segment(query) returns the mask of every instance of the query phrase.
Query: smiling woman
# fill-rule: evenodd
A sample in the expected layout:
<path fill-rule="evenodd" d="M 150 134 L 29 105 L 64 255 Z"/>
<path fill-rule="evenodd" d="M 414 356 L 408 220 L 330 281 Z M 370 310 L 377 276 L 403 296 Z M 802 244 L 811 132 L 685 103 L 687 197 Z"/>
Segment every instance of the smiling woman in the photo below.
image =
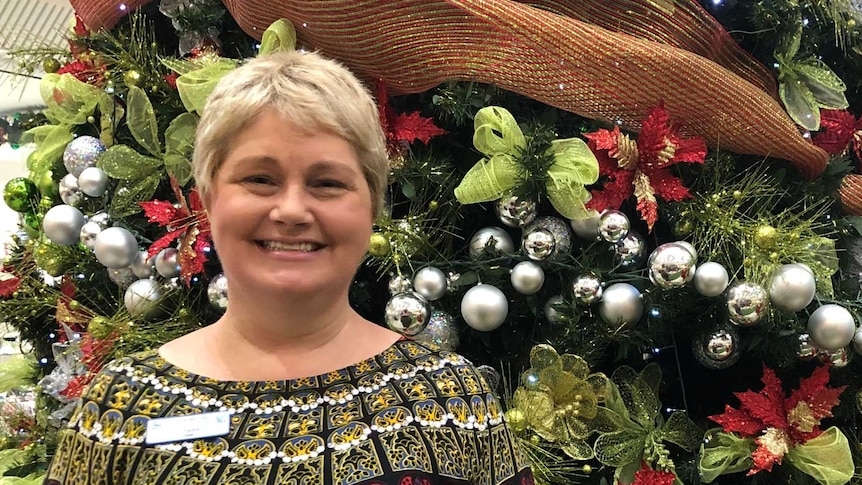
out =
<path fill-rule="evenodd" d="M 368 246 L 374 219 L 380 210 L 388 172 L 384 138 L 375 102 L 357 79 L 338 63 L 306 51 L 259 57 L 223 78 L 209 99 L 198 127 L 194 159 L 196 180 L 211 224 L 213 241 L 230 285 L 230 304 L 221 320 L 157 349 L 112 362 L 97 376 L 84 394 L 49 471 L 47 483 L 138 483 L 166 483 L 467 484 L 530 484 L 533 478 L 504 421 L 500 402 L 479 372 L 464 357 L 415 343 L 358 315 L 348 304 L 348 289 Z"/>

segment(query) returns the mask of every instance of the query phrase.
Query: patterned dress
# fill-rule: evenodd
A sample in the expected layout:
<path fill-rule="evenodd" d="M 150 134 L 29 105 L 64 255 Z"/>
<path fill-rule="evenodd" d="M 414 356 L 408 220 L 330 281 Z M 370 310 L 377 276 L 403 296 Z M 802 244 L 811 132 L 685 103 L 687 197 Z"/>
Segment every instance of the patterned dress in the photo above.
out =
<path fill-rule="evenodd" d="M 532 475 L 504 421 L 499 400 L 470 362 L 452 352 L 436 351 L 413 341 L 399 341 L 378 355 L 348 367 L 314 377 L 262 382 L 219 381 L 196 375 L 168 363 L 152 350 L 111 362 L 97 375 L 85 392 L 68 428 L 60 433 L 58 451 L 49 468 L 46 484 L 82 485 L 99 484 L 161 484 L 430 485 L 435 484 L 532 485 Z M 227 435 L 152 444 L 147 442 L 148 420 L 160 418 L 227 411 L 230 421 Z"/>

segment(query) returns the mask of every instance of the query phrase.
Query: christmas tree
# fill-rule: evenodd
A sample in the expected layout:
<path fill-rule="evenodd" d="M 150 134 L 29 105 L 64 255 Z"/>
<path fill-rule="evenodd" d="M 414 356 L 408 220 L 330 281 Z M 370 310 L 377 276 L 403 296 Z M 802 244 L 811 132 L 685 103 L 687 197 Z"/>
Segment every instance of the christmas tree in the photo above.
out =
<path fill-rule="evenodd" d="M 21 229 L 0 272 L 0 316 L 17 329 L 32 352 L 4 365 L 0 389 L 9 393 L 0 421 L 0 483 L 38 483 L 77 398 L 102 366 L 113 358 L 148 349 L 216 320 L 229 303 L 228 288 L 190 172 L 195 128 L 207 95 L 222 76 L 250 57 L 287 49 L 315 49 L 350 66 L 376 94 L 391 154 L 388 200 L 350 294 L 361 314 L 419 341 L 458 352 L 482 367 L 507 404 L 505 417 L 531 460 L 538 483 L 761 483 L 840 484 L 858 478 L 862 332 L 857 332 L 862 278 L 862 129 L 862 6 L 852 0 L 658 0 L 497 2 L 397 1 L 316 2 L 217 0 L 108 1 L 76 0 L 77 21 L 65 52 L 28 48 L 16 52 L 25 68 L 43 67 L 44 112 L 19 116 L 0 126 L 13 143 L 35 143 L 27 178 L 12 179 L 3 191 L 6 204 L 21 213 Z M 14 403 L 29 390 L 35 393 L 35 413 Z"/>

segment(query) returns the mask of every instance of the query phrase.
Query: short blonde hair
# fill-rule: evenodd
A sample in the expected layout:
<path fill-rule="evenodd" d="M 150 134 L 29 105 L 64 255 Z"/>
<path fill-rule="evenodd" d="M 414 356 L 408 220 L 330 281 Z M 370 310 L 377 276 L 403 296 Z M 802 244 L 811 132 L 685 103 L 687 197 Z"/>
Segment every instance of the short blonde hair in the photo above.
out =
<path fill-rule="evenodd" d="M 252 124 L 263 111 L 273 109 L 288 122 L 311 132 L 327 131 L 338 135 L 350 144 L 355 151 L 372 197 L 373 217 L 377 218 L 382 208 L 388 173 L 388 161 L 385 136 L 381 126 L 377 105 L 368 91 L 350 71 L 339 63 L 313 52 L 291 51 L 261 56 L 246 63 L 224 77 L 217 85 L 208 98 L 197 128 L 193 161 L 194 177 L 201 195 L 207 194 L 219 168 L 230 151 L 233 137 Z"/>

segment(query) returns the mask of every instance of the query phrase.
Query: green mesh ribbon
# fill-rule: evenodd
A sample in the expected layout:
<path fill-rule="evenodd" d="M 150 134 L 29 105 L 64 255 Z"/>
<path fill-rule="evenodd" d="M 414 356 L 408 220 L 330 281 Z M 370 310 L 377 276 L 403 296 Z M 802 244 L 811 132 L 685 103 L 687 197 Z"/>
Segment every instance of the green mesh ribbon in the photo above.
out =
<path fill-rule="evenodd" d="M 799 21 L 799 27 L 788 43 L 784 52 L 776 52 L 775 57 L 778 62 L 779 76 L 779 94 L 789 115 L 797 124 L 811 131 L 820 129 L 820 108 L 833 109 L 845 109 L 850 105 L 845 97 L 846 85 L 824 62 L 812 56 L 795 60 L 800 45 L 802 33 L 802 23 Z"/>
<path fill-rule="evenodd" d="M 296 46 L 296 32 L 292 23 L 286 19 L 279 19 L 269 26 L 263 34 L 259 51 L 260 55 L 268 54 L 276 52 L 289 51 L 295 50 Z"/>
<path fill-rule="evenodd" d="M 846 437 L 837 427 L 831 427 L 815 438 L 791 448 L 786 455 L 787 461 L 796 468 L 812 477 L 821 485 L 841 485 L 849 482 L 855 473 L 850 447 Z M 702 446 L 698 465 L 703 483 L 711 483 L 720 475 L 740 472 L 750 469 L 753 464 L 751 454 L 757 448 L 753 438 L 744 438 L 717 429 L 709 431 L 707 443 Z"/>
<path fill-rule="evenodd" d="M 673 472 L 675 467 L 664 444 L 666 442 L 673 443 L 688 451 L 694 450 L 703 435 L 697 426 L 682 412 L 674 412 L 666 421 L 660 413 L 661 404 L 657 396 L 657 388 L 662 379 L 658 365 L 650 364 L 640 374 L 627 366 L 620 367 L 613 373 L 611 391 L 605 403 L 611 420 L 618 428 L 613 431 L 600 433 L 594 447 L 596 458 L 602 464 L 616 468 L 615 478 L 623 483 L 631 483 L 634 478 L 633 474 L 640 468 L 642 460 L 648 463 L 655 469 Z"/>
<path fill-rule="evenodd" d="M 525 136 L 509 111 L 501 107 L 491 106 L 482 109 L 475 115 L 473 145 L 486 156 L 472 167 L 455 190 L 455 196 L 463 205 L 497 200 L 522 184 L 531 176 L 518 162 L 519 156 L 526 144 Z M 553 141 L 549 150 L 555 161 L 547 171 L 546 189 L 549 200 L 558 212 L 569 219 L 584 219 L 590 215 L 584 204 L 591 198 L 584 186 L 596 182 L 598 178 L 598 162 L 586 143 L 576 138 Z"/>

